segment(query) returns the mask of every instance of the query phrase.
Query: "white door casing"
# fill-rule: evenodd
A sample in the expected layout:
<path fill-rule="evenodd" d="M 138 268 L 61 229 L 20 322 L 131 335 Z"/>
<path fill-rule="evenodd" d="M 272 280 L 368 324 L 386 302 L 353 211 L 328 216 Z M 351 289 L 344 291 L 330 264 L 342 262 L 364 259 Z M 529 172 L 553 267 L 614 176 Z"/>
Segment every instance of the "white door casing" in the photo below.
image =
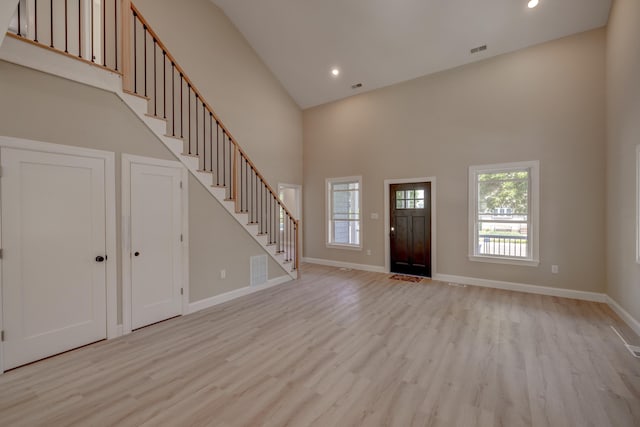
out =
<path fill-rule="evenodd" d="M 278 193 L 280 200 L 284 203 L 287 208 L 292 214 L 294 218 L 300 220 L 302 216 L 302 185 L 279 183 L 278 186 Z"/>
<path fill-rule="evenodd" d="M 123 224 L 128 224 L 123 229 L 123 329 L 125 334 L 134 329 L 182 314 L 188 301 L 186 266 L 186 243 L 187 178 L 186 169 L 178 162 L 127 155 L 123 155 Z"/>
<path fill-rule="evenodd" d="M 117 335 L 115 297 L 115 262 L 97 261 L 96 257 L 115 254 L 115 230 L 113 174 L 113 153 L 0 137 L 0 159 L 3 175 L 1 179 L 2 235 L 3 258 L 0 271 L 2 294 L 0 310 L 5 339 L 1 346 L 0 371 L 14 367 L 96 341 Z"/>

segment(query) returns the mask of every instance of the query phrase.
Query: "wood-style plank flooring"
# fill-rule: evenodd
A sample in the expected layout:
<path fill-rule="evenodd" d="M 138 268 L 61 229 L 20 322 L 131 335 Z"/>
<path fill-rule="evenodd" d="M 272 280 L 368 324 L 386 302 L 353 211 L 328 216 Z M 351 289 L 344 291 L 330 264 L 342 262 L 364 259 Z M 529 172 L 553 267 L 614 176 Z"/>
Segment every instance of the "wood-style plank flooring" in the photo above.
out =
<path fill-rule="evenodd" d="M 105 341 L 14 370 L 0 376 L 0 426 L 40 426 L 200 426 L 430 426 L 640 426 L 640 360 L 633 358 L 610 328 L 612 324 L 631 334 L 606 305 L 602 304 L 474 287 L 457 287 L 434 281 L 413 283 L 390 280 L 387 275 L 304 264 L 302 279 L 295 283 L 282 285 L 191 315 L 162 322 L 113 341 Z"/>

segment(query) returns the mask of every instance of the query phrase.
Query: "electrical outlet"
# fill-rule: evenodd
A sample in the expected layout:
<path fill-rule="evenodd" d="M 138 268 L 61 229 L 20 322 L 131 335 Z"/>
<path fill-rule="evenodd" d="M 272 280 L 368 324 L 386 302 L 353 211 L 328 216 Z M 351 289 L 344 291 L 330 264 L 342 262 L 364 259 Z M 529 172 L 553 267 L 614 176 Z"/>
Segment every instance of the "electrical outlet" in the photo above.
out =
<path fill-rule="evenodd" d="M 369 256 L 371 256 L 372 252 L 371 249 L 367 249 L 366 251 L 366 255 Z"/>
<path fill-rule="evenodd" d="M 379 217 L 378 213 L 371 213 L 370 217 L 371 217 L 372 220 L 378 220 L 379 218 Z"/>
<path fill-rule="evenodd" d="M 553 265 L 552 264 L 551 271 L 554 274 L 558 274 L 559 272 L 559 266 L 557 265 Z"/>
<path fill-rule="evenodd" d="M 220 277 L 221 279 L 225 279 L 226 277 L 226 269 L 222 269 L 221 271 L 220 269 Z"/>

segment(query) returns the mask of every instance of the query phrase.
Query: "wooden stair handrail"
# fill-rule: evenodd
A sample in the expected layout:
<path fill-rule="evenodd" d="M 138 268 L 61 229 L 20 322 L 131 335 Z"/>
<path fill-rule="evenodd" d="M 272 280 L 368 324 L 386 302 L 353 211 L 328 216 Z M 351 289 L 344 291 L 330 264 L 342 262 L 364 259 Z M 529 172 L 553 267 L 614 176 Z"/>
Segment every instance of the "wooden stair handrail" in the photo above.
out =
<path fill-rule="evenodd" d="M 184 70 L 178 63 L 175 58 L 164 44 L 148 22 L 143 16 L 135 5 L 128 0 L 124 2 L 129 2 L 131 9 L 140 21 L 146 28 L 149 33 L 163 51 L 166 52 L 167 57 L 174 65 L 184 79 L 212 115 L 223 131 L 238 150 L 240 154 L 248 163 L 260 179 L 265 185 L 268 190 L 274 197 L 282 209 L 288 214 L 291 219 L 295 220 L 295 218 L 282 202 L 277 194 L 264 178 L 248 155 L 240 146 L 218 116 L 193 83 L 189 78 Z M 130 41 L 122 41 L 127 43 Z"/>

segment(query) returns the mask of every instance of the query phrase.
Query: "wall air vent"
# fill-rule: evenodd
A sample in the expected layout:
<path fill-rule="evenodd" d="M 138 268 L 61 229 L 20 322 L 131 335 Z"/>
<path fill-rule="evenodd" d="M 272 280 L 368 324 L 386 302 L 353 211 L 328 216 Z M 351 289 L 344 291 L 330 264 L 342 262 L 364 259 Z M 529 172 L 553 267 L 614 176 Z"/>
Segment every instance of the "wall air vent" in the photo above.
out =
<path fill-rule="evenodd" d="M 358 83 L 351 86 L 351 87 L 353 90 L 361 88 L 363 86 L 362 83 Z"/>
<path fill-rule="evenodd" d="M 470 52 L 472 54 L 480 52 L 487 50 L 487 45 L 482 45 L 471 49 Z"/>
<path fill-rule="evenodd" d="M 259 255 L 250 257 L 250 286 L 257 286 L 266 283 L 268 279 L 267 263 L 267 259 L 266 255 Z"/>

